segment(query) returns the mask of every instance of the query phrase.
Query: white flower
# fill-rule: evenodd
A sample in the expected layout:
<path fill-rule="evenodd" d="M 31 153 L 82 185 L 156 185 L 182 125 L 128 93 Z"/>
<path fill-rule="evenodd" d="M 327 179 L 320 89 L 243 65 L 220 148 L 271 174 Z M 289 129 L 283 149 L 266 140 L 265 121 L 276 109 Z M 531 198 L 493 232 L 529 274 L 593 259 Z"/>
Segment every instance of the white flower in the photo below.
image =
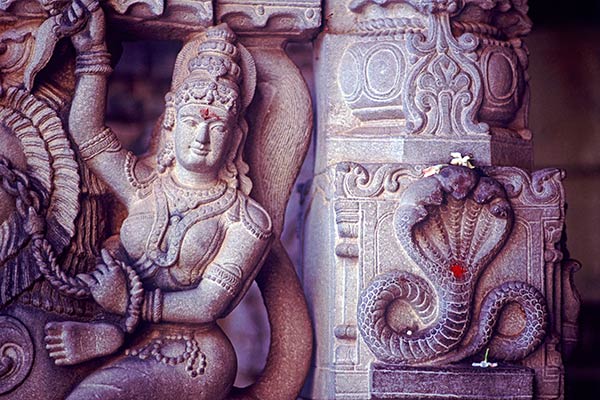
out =
<path fill-rule="evenodd" d="M 461 153 L 457 152 L 453 152 L 449 154 L 453 157 L 451 161 L 450 162 L 451 165 L 467 167 L 472 169 L 476 167 L 471 163 L 472 157 L 471 155 L 467 155 L 463 156 Z"/>

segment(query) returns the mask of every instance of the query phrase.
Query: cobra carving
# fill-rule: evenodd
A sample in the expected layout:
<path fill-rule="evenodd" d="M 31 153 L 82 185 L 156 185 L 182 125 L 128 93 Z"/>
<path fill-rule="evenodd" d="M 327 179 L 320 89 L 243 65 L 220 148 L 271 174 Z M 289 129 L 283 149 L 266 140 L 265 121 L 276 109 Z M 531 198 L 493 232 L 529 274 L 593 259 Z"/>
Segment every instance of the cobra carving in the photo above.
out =
<path fill-rule="evenodd" d="M 409 186 L 401 197 L 394 221 L 396 235 L 405 252 L 421 270 L 420 274 L 397 270 L 377 276 L 362 292 L 358 306 L 358 325 L 365 342 L 379 360 L 392 363 L 413 364 L 455 362 L 474 355 L 488 345 L 493 357 L 505 360 L 516 360 L 525 357 L 539 345 L 545 336 L 547 313 L 544 297 L 535 287 L 523 282 L 506 282 L 488 292 L 482 301 L 478 317 L 472 321 L 472 302 L 479 278 L 486 267 L 500 251 L 510 234 L 513 223 L 513 212 L 502 185 L 478 170 L 457 166 L 445 166 L 438 174 L 420 179 Z M 510 303 L 517 304 L 522 311 L 523 323 L 517 331 L 507 335 L 494 335 L 504 307 Z M 468 334 L 472 323 L 476 325 L 475 334 Z M 397 314 L 401 314 L 401 321 L 397 321 Z M 398 307 L 403 307 L 403 312 L 398 312 Z"/>

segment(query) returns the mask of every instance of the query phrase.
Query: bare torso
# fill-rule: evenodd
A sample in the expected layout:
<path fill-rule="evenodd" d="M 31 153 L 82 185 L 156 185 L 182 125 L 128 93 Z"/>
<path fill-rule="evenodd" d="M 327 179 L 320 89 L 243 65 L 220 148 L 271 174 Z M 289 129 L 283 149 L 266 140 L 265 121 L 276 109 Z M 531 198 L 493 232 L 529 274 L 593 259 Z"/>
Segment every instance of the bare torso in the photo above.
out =
<path fill-rule="evenodd" d="M 238 219 L 239 198 L 235 190 L 228 189 L 206 197 L 199 196 L 188 200 L 187 205 L 181 205 L 182 199 L 176 197 L 182 195 L 167 187 L 172 185 L 172 181 L 167 177 L 156 181 L 154 187 L 150 188 L 144 197 L 133 203 L 121 227 L 120 240 L 130 259 L 135 264 L 147 285 L 165 290 L 178 290 L 196 286 L 205 268 L 215 257 L 222 245 L 227 228 Z"/>

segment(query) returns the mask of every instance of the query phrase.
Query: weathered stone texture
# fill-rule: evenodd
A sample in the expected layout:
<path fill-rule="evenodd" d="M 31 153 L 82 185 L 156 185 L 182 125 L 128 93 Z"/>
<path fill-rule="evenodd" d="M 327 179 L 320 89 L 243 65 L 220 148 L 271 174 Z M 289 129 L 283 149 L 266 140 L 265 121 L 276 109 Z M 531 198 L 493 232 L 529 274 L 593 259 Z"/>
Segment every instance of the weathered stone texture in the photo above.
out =
<path fill-rule="evenodd" d="M 521 39 L 530 31 L 526 2 L 432 1 L 358 1 L 326 3 L 326 26 L 316 48 L 317 104 L 317 140 L 315 174 L 306 220 L 304 278 L 316 331 L 317 349 L 314 372 L 307 394 L 310 398 L 364 399 L 373 392 L 374 361 L 414 368 L 441 372 L 455 363 L 477 374 L 470 363 L 483 359 L 487 348 L 492 361 L 517 365 L 534 374 L 534 385 L 524 393 L 531 398 L 561 398 L 563 394 L 562 351 L 568 352 L 575 339 L 579 299 L 571 283 L 578 264 L 564 257 L 564 172 L 551 168 L 531 173 L 532 149 L 528 118 L 529 87 L 527 50 Z M 411 396 L 391 384 L 377 387 L 378 398 Z M 423 396 L 450 396 L 454 393 L 440 385 L 422 385 Z M 471 382 L 465 381 L 458 391 L 467 394 Z"/>

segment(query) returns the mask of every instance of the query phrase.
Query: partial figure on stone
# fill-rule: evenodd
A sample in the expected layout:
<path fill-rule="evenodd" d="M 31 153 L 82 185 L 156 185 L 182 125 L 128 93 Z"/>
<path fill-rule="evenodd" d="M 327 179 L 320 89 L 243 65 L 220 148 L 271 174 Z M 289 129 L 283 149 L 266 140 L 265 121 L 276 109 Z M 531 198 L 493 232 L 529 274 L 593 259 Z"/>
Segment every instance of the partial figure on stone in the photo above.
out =
<path fill-rule="evenodd" d="M 110 57 L 106 47 L 104 14 L 100 7 L 86 7 L 82 2 L 74 2 L 67 21 L 75 26 L 86 20 L 85 27 L 71 38 L 77 53 L 75 74 L 77 81 L 69 118 L 70 134 L 87 166 L 114 192 L 128 210 L 119 234 L 106 242 L 101 261 L 93 272 L 66 279 L 65 283 L 91 296 L 111 316 L 100 322 L 53 322 L 46 326 L 46 347 L 57 365 L 71 365 L 102 356 L 117 355 L 82 381 L 69 395 L 68 399 L 157 398 L 221 399 L 228 395 L 236 374 L 236 357 L 231 343 L 215 322 L 235 307 L 257 274 L 268 249 L 272 229 L 270 217 L 260 205 L 249 197 L 251 186 L 242 154 L 247 128 L 242 114 L 253 94 L 252 58 L 243 47 L 235 44 L 236 36 L 224 23 L 188 40 L 178 58 L 159 135 L 157 155 L 139 160 L 123 148 L 115 135 L 104 123 L 107 80 L 111 72 Z"/>

